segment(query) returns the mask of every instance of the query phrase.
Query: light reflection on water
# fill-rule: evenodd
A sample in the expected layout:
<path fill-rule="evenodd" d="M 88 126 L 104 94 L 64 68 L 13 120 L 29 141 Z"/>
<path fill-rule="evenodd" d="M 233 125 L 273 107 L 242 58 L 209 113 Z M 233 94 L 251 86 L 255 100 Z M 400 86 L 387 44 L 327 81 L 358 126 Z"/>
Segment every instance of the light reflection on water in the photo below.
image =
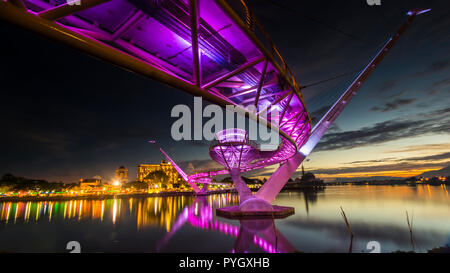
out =
<path fill-rule="evenodd" d="M 312 252 L 346 252 L 350 242 L 347 229 L 339 213 L 340 205 L 344 208 L 354 233 L 353 252 L 368 252 L 366 246 L 369 241 L 379 241 L 383 252 L 413 249 L 420 252 L 450 243 L 450 200 L 447 188 L 423 185 L 415 187 L 401 186 L 333 186 L 321 191 L 281 192 L 275 204 L 295 207 L 296 214 L 282 220 L 250 221 L 229 220 L 215 216 L 215 208 L 238 204 L 238 197 L 233 194 L 224 194 L 201 197 L 180 196 L 174 197 L 122 198 L 103 200 L 82 200 L 35 202 L 0 202 L 0 251 L 13 252 L 65 252 L 65 243 L 73 240 L 80 241 L 83 252 L 291 252 L 295 251 Z M 411 245 L 405 211 L 413 215 L 414 246 Z"/>

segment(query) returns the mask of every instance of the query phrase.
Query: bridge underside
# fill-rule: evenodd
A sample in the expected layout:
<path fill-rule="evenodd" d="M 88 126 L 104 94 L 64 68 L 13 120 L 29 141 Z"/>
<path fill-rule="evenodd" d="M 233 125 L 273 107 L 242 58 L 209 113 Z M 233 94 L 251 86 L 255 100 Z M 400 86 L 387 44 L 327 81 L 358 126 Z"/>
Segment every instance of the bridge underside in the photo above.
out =
<path fill-rule="evenodd" d="M 222 106 L 233 105 L 241 109 L 256 109 L 245 115 L 279 132 L 281 139 L 281 146 L 269 157 L 260 158 L 240 169 L 244 172 L 283 162 L 293 156 L 309 137 L 311 129 L 310 120 L 299 87 L 284 60 L 275 46 L 243 1 L 203 0 L 82 0 L 78 6 L 76 1 L 69 3 L 65 0 L 12 0 L 0 3 L 0 13 L 1 17 L 37 31 L 85 51 L 90 54 L 112 62 L 132 71 L 146 75 Z M 216 172 L 200 173 L 188 178 L 193 181 L 229 172 L 225 169 Z M 277 110 L 278 116 L 271 114 Z"/>
<path fill-rule="evenodd" d="M 279 131 L 282 143 L 277 152 L 272 157 L 257 161 L 242 172 L 282 162 L 293 156 L 310 135 L 310 119 L 304 105 L 299 86 L 277 49 L 243 1 L 203 0 L 82 0 L 79 5 L 62 0 L 12 0 L 0 3 L 0 12 L 2 17 L 42 32 L 47 35 L 79 48 L 93 55 L 113 62 L 133 71 L 145 70 L 146 75 L 222 106 L 233 105 L 243 108 L 254 107 L 255 111 L 246 115 L 250 118 L 257 119 L 268 127 Z M 125 63 L 122 58 L 139 62 L 139 67 L 135 64 Z M 279 115 L 272 118 L 271 111 L 278 110 Z M 39 29 L 36 24 L 44 25 L 45 30 Z M 196 178 L 206 177 L 205 173 Z"/>
<path fill-rule="evenodd" d="M 0 4 L 0 18 L 38 32 L 84 51 L 94 56 L 205 99 L 222 106 L 234 105 L 241 109 L 251 106 L 255 109 L 246 116 L 280 133 L 281 143 L 272 155 L 249 161 L 236 169 L 231 168 L 188 176 L 179 170 L 196 191 L 195 181 L 208 181 L 211 176 L 228 173 L 233 169 L 236 177 L 243 172 L 279 163 L 284 163 L 256 195 L 246 201 L 249 205 L 268 206 L 290 176 L 318 141 L 345 106 L 334 105 L 314 134 L 310 140 L 311 130 L 310 117 L 305 107 L 300 88 L 280 53 L 242 0 L 85 0 L 69 2 L 65 0 L 2 0 Z M 426 11 L 416 10 L 410 12 L 408 21 L 388 43 L 372 62 L 360 75 L 344 94 L 338 103 L 346 105 L 415 16 Z M 276 110 L 281 115 L 269 115 Z M 220 148 L 222 153 L 225 146 L 221 144 Z"/>

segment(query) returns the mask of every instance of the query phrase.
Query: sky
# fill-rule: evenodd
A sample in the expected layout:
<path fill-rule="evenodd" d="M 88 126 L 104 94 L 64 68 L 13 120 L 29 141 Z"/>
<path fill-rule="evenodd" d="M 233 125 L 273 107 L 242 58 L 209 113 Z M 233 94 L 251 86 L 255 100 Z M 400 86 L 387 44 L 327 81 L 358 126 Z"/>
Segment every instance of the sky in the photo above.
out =
<path fill-rule="evenodd" d="M 407 11 L 414 8 L 433 8 L 431 12 L 418 17 L 389 53 L 305 162 L 303 167 L 324 179 L 386 176 L 391 177 L 409 177 L 431 170 L 436 170 L 450 165 L 450 4 L 445 0 L 381 1 L 381 6 L 370 6 L 363 0 L 330 1 L 268 0 L 247 0 L 251 9 L 270 35 L 293 72 L 298 83 L 305 86 L 343 74 L 347 75 L 331 81 L 302 89 L 306 105 L 314 121 L 318 120 L 351 82 L 356 75 L 355 71 L 365 66 L 376 53 L 378 49 L 405 20 Z M 11 173 L 20 176 L 67 182 L 73 182 L 98 175 L 110 180 L 118 166 L 127 166 L 131 180 L 136 177 L 137 165 L 144 163 L 158 163 L 163 157 L 147 140 L 155 139 L 185 170 L 196 171 L 218 167 L 208 156 L 209 143 L 202 141 L 174 141 L 170 133 L 171 126 L 176 119 L 170 116 L 172 108 L 177 104 L 193 105 L 193 97 L 189 94 L 91 57 L 74 49 L 4 22 L 0 22 L 1 47 L 0 56 L 1 105 L 0 110 L 0 174 Z M 256 177 L 268 177 L 278 166 L 271 167 L 244 175 Z"/>

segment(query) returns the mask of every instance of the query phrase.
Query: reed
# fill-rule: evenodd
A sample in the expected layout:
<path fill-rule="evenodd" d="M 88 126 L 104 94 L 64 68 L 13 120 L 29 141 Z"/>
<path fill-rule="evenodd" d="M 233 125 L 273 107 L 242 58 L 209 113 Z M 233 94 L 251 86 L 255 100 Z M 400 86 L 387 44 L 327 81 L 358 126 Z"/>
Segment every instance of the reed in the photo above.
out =
<path fill-rule="evenodd" d="M 354 235 L 353 233 L 347 217 L 344 210 L 343 210 L 342 206 L 340 207 L 341 211 L 341 216 L 342 216 L 347 227 L 351 238 L 350 243 L 349 249 L 349 253 L 353 252 L 352 251 L 353 241 Z"/>
<path fill-rule="evenodd" d="M 344 210 L 343 209 L 341 205 L 340 209 L 341 207 L 341 214 L 344 220 L 349 232 L 352 238 L 354 235 L 353 233 L 347 217 Z"/>
<path fill-rule="evenodd" d="M 278 235 L 277 230 L 275 226 L 275 218 L 273 210 L 272 213 L 272 223 L 273 229 L 275 236 L 275 252 L 278 252 Z"/>
<path fill-rule="evenodd" d="M 411 221 L 410 221 L 408 212 L 406 209 L 406 216 L 407 224 L 409 229 L 410 235 L 410 239 L 413 251 L 415 251 L 415 246 L 413 234 L 413 214 L 411 217 Z"/>

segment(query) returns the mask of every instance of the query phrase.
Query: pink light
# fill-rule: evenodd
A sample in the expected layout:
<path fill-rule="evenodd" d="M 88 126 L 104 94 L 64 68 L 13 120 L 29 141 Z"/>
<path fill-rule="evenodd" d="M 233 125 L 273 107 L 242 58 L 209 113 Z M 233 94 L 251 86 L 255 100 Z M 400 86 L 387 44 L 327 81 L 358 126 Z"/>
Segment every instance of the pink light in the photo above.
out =
<path fill-rule="evenodd" d="M 62 27 L 69 29 L 96 42 L 102 42 L 93 33 L 100 34 L 108 38 L 109 34 L 138 11 L 144 15 L 135 25 L 131 26 L 118 37 L 108 42 L 108 47 L 122 54 L 135 57 L 145 64 L 170 76 L 182 80 L 188 85 L 193 85 L 192 69 L 193 65 L 192 58 L 185 58 L 192 55 L 189 21 L 189 14 L 184 18 L 173 20 L 180 11 L 189 11 L 189 1 L 180 1 L 180 5 L 166 6 L 166 1 L 158 1 L 160 10 L 149 12 L 143 7 L 145 2 L 151 7 L 150 1 L 133 1 L 111 1 L 65 17 L 57 23 Z M 229 72 L 241 67 L 255 58 L 264 56 L 257 47 L 242 30 L 235 26 L 235 22 L 212 0 L 200 1 L 201 18 L 199 46 L 202 57 L 209 61 L 203 63 L 202 72 L 207 75 L 208 81 L 213 80 L 220 76 L 217 71 Z M 222 156 L 217 150 L 214 159 L 224 166 L 228 164 L 240 167 L 243 172 L 262 168 L 285 161 L 297 152 L 294 146 L 287 139 L 283 139 L 281 148 L 269 158 L 259 157 L 252 147 L 242 153 L 242 159 L 237 152 L 241 147 L 227 149 Z M 306 113 L 302 103 L 295 94 L 289 102 L 286 98 L 277 103 L 269 95 L 282 92 L 286 88 L 278 83 L 277 79 L 282 73 L 269 63 L 268 70 L 272 76 L 270 88 L 262 88 L 265 98 L 260 99 L 259 106 L 268 106 L 273 103 L 273 109 L 286 110 L 283 121 L 287 120 L 299 112 Z M 264 61 L 240 74 L 235 76 L 242 83 L 237 87 L 225 87 L 230 89 L 231 95 L 238 94 L 232 98 L 232 103 L 239 104 L 251 94 L 255 94 L 256 89 L 244 96 L 238 92 L 256 86 L 261 73 Z M 311 128 L 306 115 L 298 124 L 294 118 L 279 129 L 286 134 L 298 138 L 296 142 L 297 148 L 301 148 L 308 138 Z M 247 137 L 245 131 L 234 129 L 227 129 L 222 138 L 217 139 L 224 144 L 231 141 L 245 142 Z M 25 0 L 27 4 L 34 3 L 27 8 L 33 9 L 32 13 L 51 8 L 55 5 L 55 1 Z M 208 180 L 195 181 L 196 176 L 188 176 L 177 165 L 173 164 L 182 177 L 197 191 L 199 190 L 195 183 L 208 183 Z M 206 42 L 204 33 L 210 28 L 219 31 Z M 201 173 L 198 178 L 225 174 L 227 170 L 223 172 Z M 429 10 L 415 10 L 413 14 L 419 14 Z M 237 52 L 234 58 L 229 52 Z M 219 29 L 228 25 L 232 27 Z M 83 29 L 91 32 L 81 31 Z M 229 133 L 234 130 L 234 134 Z"/>

